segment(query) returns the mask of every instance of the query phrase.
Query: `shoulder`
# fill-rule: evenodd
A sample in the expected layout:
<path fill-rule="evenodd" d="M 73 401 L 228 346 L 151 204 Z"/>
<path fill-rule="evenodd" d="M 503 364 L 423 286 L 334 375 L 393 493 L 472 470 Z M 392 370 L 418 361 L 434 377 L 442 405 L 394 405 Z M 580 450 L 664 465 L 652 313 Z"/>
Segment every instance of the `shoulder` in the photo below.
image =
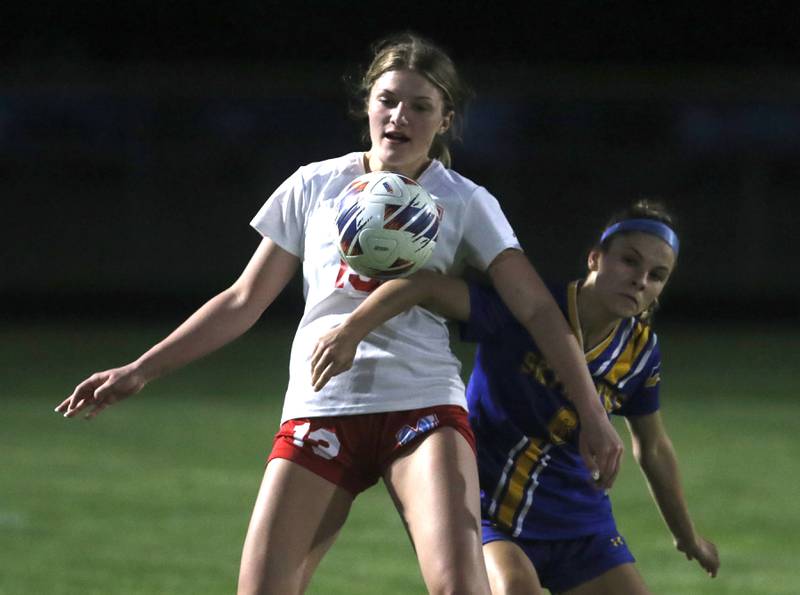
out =
<path fill-rule="evenodd" d="M 321 161 L 309 163 L 300 167 L 289 179 L 295 191 L 303 195 L 306 201 L 314 202 L 332 200 L 340 193 L 343 188 L 355 178 L 364 173 L 363 158 L 363 153 L 355 152 L 338 157 Z"/>
<path fill-rule="evenodd" d="M 354 152 L 337 157 L 321 161 L 312 162 L 302 166 L 298 169 L 297 174 L 306 182 L 312 182 L 315 180 L 341 176 L 352 176 L 354 177 L 363 173 L 362 152 Z"/>
<path fill-rule="evenodd" d="M 495 199 L 488 190 L 466 177 L 451 169 L 446 168 L 440 161 L 434 160 L 429 167 L 422 175 L 419 181 L 430 193 L 441 199 L 448 199 L 464 203 L 477 200 Z"/>

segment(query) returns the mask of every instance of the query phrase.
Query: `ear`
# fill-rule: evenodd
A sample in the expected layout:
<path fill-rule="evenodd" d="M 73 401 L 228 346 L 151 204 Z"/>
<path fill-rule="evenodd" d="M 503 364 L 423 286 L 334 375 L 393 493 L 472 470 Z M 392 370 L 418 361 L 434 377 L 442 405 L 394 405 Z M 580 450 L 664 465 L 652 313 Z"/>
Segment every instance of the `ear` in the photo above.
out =
<path fill-rule="evenodd" d="M 600 251 L 592 248 L 588 255 L 587 262 L 587 266 L 589 271 L 594 272 L 598 271 L 599 267 Z"/>
<path fill-rule="evenodd" d="M 455 114 L 452 110 L 447 113 L 443 115 L 442 123 L 438 131 L 438 134 L 443 134 L 447 132 L 450 128 L 452 124 Z"/>

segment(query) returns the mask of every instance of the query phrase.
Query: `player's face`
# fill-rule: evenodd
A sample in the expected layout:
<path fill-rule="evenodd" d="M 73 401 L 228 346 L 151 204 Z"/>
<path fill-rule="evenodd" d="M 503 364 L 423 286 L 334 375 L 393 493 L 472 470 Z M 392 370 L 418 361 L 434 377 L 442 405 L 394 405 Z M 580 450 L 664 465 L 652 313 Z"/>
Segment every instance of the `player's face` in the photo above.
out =
<path fill-rule="evenodd" d="M 390 170 L 416 179 L 429 161 L 428 153 L 435 136 L 445 132 L 449 127 L 453 116 L 452 112 L 445 113 L 443 96 L 441 90 L 419 73 L 409 70 L 395 70 L 386 72 L 373 83 L 367 107 L 369 120 L 371 147 L 368 156 L 370 170 Z"/>
<path fill-rule="evenodd" d="M 662 292 L 675 264 L 675 255 L 671 248 L 662 240 L 654 235 L 638 232 L 633 232 L 612 238 L 607 252 L 592 251 L 589 256 L 590 279 L 595 289 L 593 293 L 607 311 L 615 317 L 627 317 L 639 314 L 651 306 Z"/>

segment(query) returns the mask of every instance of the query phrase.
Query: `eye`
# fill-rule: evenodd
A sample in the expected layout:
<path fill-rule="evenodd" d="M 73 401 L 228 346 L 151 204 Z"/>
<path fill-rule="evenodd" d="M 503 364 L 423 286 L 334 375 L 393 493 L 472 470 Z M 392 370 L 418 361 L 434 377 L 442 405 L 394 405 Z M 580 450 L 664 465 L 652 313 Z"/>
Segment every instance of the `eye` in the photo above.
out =
<path fill-rule="evenodd" d="M 414 104 L 413 108 L 414 108 L 415 111 L 422 112 L 426 112 L 431 111 L 432 107 L 432 106 L 426 103 L 421 103 L 423 104 Z"/>

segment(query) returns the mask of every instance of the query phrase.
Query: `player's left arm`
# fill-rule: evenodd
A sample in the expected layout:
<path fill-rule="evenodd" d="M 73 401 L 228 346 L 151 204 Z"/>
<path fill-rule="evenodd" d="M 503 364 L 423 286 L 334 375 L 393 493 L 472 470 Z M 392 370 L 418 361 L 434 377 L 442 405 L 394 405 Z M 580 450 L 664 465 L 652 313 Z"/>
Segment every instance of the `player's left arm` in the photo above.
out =
<path fill-rule="evenodd" d="M 688 510 L 681 483 L 676 454 L 661 417 L 660 411 L 651 414 L 627 417 L 626 421 L 632 437 L 632 451 L 645 476 L 651 493 L 673 537 L 676 548 L 687 556 L 688 560 L 696 560 L 711 577 L 716 577 L 720 564 L 719 556 L 716 545 L 696 532 Z"/>

